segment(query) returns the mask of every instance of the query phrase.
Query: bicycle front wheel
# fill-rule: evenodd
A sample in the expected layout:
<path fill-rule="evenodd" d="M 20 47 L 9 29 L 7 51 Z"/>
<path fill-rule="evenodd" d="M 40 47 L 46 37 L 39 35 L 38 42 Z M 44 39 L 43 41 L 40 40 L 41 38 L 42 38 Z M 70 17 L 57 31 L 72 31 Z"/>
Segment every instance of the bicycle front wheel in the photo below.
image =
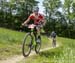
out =
<path fill-rule="evenodd" d="M 53 44 L 52 42 L 53 47 L 56 47 L 56 40 L 57 39 L 53 38 Z"/>
<path fill-rule="evenodd" d="M 32 37 L 30 33 L 28 33 L 24 38 L 23 42 L 22 53 L 23 51 L 23 56 L 26 57 L 30 54 L 31 50 L 32 42 Z"/>

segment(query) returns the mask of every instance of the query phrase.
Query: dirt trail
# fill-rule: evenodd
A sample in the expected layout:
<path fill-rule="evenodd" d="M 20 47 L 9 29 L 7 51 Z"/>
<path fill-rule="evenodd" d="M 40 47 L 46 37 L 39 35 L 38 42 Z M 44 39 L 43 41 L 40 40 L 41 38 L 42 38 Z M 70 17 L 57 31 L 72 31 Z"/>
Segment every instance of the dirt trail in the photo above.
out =
<path fill-rule="evenodd" d="M 23 57 L 23 55 L 17 55 L 13 57 L 6 60 L 4 60 L 0 61 L 0 63 L 16 63 L 20 61 L 26 57 Z M 49 48 L 41 49 L 40 52 L 45 51 L 51 49 L 55 49 L 53 47 Z M 36 55 L 37 54 L 33 51 L 30 52 L 32 53 L 28 56 Z M 59 45 L 55 46 L 58 47 L 59 47 Z"/>
<path fill-rule="evenodd" d="M 1 60 L 0 63 L 16 63 L 20 61 L 25 58 L 23 55 L 16 55 L 16 56 L 9 58 L 5 60 Z M 39 50 L 41 51 L 39 52 L 45 51 L 51 49 L 53 49 L 60 46 L 58 45 L 55 47 L 51 47 Z M 31 51 L 31 54 L 28 56 L 36 55 L 35 51 Z"/>

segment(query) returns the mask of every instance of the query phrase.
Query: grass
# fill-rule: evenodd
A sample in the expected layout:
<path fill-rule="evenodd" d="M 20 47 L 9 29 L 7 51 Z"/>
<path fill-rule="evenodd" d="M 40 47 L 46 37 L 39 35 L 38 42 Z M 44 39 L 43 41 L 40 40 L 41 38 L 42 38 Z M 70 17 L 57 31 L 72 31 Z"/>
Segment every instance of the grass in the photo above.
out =
<path fill-rule="evenodd" d="M 61 37 L 57 37 L 57 41 L 58 41 L 60 45 L 61 43 L 61 46 L 54 49 L 49 50 L 44 52 L 41 52 L 40 55 L 32 56 L 25 59 L 27 60 L 24 59 L 18 63 L 75 63 L 75 39 L 70 39 Z"/>
<path fill-rule="evenodd" d="M 61 46 L 56 48 L 43 52 L 42 52 L 38 55 L 33 56 L 29 57 L 26 58 L 19 62 L 17 63 L 75 63 L 75 39 L 64 38 L 62 37 L 57 37 L 57 41 L 60 45 Z M 26 33 L 22 32 L 15 31 L 2 28 L 0 28 L 0 60 L 7 59 L 9 57 L 11 57 L 15 55 L 19 55 L 22 54 L 22 41 Z M 42 36 L 42 48 L 52 47 L 51 46 L 51 42 L 49 42 L 49 40 L 46 36 Z"/>
<path fill-rule="evenodd" d="M 14 31 L 6 29 L 0 28 L 0 59 L 4 59 L 10 56 L 12 56 L 16 54 L 20 54 L 21 52 L 21 48 L 22 40 L 25 34 L 26 33 L 17 32 L 19 31 Z"/>
<path fill-rule="evenodd" d="M 0 28 L 0 60 L 7 59 L 5 58 L 11 57 L 15 55 L 19 55 L 22 54 L 22 42 L 24 37 L 26 33 L 24 32 L 20 32 L 6 29 L 2 28 Z M 42 40 L 43 44 L 42 43 L 42 48 L 45 48 L 47 44 L 49 46 L 51 45 L 48 43 L 50 43 L 47 37 L 46 36 L 42 36 Z M 43 40 L 43 38 L 44 38 L 44 39 Z"/>

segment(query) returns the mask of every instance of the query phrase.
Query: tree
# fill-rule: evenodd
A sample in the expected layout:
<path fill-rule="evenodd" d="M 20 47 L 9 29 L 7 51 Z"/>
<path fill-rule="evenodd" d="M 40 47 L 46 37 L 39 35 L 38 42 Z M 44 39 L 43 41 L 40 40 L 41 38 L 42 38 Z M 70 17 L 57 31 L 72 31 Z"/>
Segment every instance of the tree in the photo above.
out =
<path fill-rule="evenodd" d="M 72 37 L 72 32 L 75 32 L 73 31 L 74 25 L 74 18 L 75 20 L 74 13 L 75 15 L 74 10 L 74 4 L 73 0 L 65 0 L 63 7 L 64 11 L 64 13 L 67 23 L 67 29 L 68 37 Z"/>
<path fill-rule="evenodd" d="M 43 4 L 46 10 L 45 9 L 46 14 L 47 18 L 46 16 L 47 20 L 47 24 L 48 24 L 50 25 L 46 25 L 45 29 L 47 29 L 50 31 L 55 30 L 56 23 L 57 19 L 56 15 L 55 15 L 59 8 L 60 6 L 61 8 L 61 1 L 59 0 L 44 0 Z M 50 29 L 48 29 L 48 28 L 49 28 Z"/>
<path fill-rule="evenodd" d="M 10 1 L 4 0 L 0 0 L 0 9 L 1 7 L 0 12 L 0 18 L 1 16 L 0 20 L 1 24 L 0 22 L 0 26 L 9 28 L 14 29 L 19 29 L 22 22 L 25 21 L 25 20 L 32 11 L 33 7 L 38 4 L 38 1 L 32 0 L 8 0 Z M 11 26 L 11 27 L 10 28 L 10 26 Z"/>
<path fill-rule="evenodd" d="M 62 4 L 60 0 L 44 0 L 44 4 L 43 2 L 45 8 L 45 12 L 47 20 L 47 23 L 44 29 L 48 31 L 49 31 L 49 33 L 53 30 L 55 30 L 56 31 L 58 35 L 71 38 L 75 38 L 74 36 L 75 30 L 75 2 L 72 0 L 64 0 L 64 4 Z M 59 11 L 59 8 L 63 9 L 62 10 L 62 12 Z"/>

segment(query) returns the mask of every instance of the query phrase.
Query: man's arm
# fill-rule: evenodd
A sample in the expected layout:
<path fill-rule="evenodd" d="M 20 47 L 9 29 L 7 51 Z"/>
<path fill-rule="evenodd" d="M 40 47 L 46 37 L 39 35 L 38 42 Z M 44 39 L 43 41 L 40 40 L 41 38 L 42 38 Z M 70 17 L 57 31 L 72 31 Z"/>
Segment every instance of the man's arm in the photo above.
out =
<path fill-rule="evenodd" d="M 42 23 L 43 21 L 43 26 L 45 26 L 46 22 L 45 17 L 43 17 Z"/>
<path fill-rule="evenodd" d="M 45 18 L 44 21 L 43 25 L 45 26 L 46 22 Z"/>
<path fill-rule="evenodd" d="M 24 23 L 21 24 L 23 25 L 27 24 L 30 20 L 30 19 L 29 17 L 25 22 L 24 20 Z"/>

